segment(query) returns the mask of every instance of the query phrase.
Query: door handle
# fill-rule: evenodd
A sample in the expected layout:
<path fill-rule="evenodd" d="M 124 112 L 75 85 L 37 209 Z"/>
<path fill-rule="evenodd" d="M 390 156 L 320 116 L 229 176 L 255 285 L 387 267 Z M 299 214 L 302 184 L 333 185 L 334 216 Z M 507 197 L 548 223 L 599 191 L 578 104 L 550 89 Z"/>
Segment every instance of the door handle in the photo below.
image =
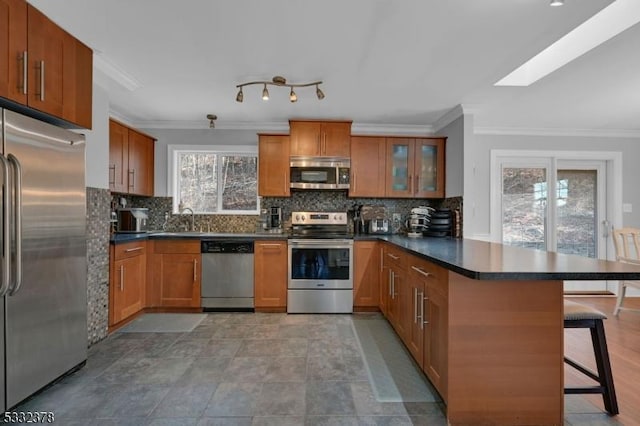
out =
<path fill-rule="evenodd" d="M 429 299 L 429 298 L 424 296 L 425 293 L 423 293 L 422 313 L 422 321 L 423 325 L 428 324 L 429 324 L 429 321 L 424 320 L 424 306 L 425 302 L 428 303 Z"/>
<path fill-rule="evenodd" d="M 14 188 L 13 192 L 14 196 L 13 204 L 14 212 L 15 251 L 15 272 L 14 283 L 10 292 L 9 295 L 14 295 L 20 290 L 22 283 L 23 270 L 22 267 L 22 167 L 20 162 L 13 154 L 9 154 L 7 158 L 10 165 L 13 171 L 14 179 Z"/>
<path fill-rule="evenodd" d="M 7 292 L 9 288 L 11 266 L 10 257 L 10 248 L 11 250 L 9 213 L 10 203 L 10 191 L 4 190 L 2 192 L 2 246 L 3 250 L 2 259 L 2 277 L 0 285 L 0 297 L 4 296 Z M 9 183 L 9 166 L 7 161 L 3 155 L 0 155 L 0 165 L 2 168 L 2 174 L 3 182 L 6 189 Z"/>
<path fill-rule="evenodd" d="M 134 188 L 135 184 L 135 169 L 130 169 L 129 168 L 128 173 L 131 178 L 128 183 L 128 187 Z"/>
<path fill-rule="evenodd" d="M 425 298 L 424 295 L 426 293 L 422 292 L 421 291 L 419 298 L 420 296 L 421 304 L 420 323 L 420 328 L 423 329 L 424 329 L 424 324 L 429 323 L 425 321 L 424 320 L 424 307 L 425 301 L 428 301 L 428 298 Z"/>
<path fill-rule="evenodd" d="M 26 95 L 27 93 L 28 71 L 28 52 L 24 51 L 21 56 L 20 54 L 18 60 L 23 63 L 22 64 L 22 82 L 21 86 L 19 86 L 20 91 L 21 89 L 22 94 Z"/>
<path fill-rule="evenodd" d="M 141 246 L 137 247 L 131 248 L 125 250 L 126 254 L 127 253 L 138 251 L 143 249 L 143 247 Z"/>
<path fill-rule="evenodd" d="M 416 324 L 418 319 L 418 291 L 417 287 L 415 287 L 413 288 L 414 292 L 414 324 Z"/>
<path fill-rule="evenodd" d="M 116 165 L 114 164 L 109 166 L 109 185 L 115 185 L 116 177 Z M 111 172 L 113 172 L 113 179 L 111 179 Z"/>
<path fill-rule="evenodd" d="M 193 261 L 193 282 L 195 283 L 197 280 L 197 261 L 195 258 Z"/>
<path fill-rule="evenodd" d="M 430 277 L 431 275 L 430 273 L 426 272 L 422 269 L 418 267 L 414 266 L 411 266 L 411 268 L 422 275 L 426 277 Z"/>
<path fill-rule="evenodd" d="M 601 235 L 605 238 L 608 238 L 610 234 L 611 224 L 608 220 L 606 220 L 606 219 L 602 221 L 603 229 L 603 235 Z"/>
<path fill-rule="evenodd" d="M 123 291 L 124 289 L 124 265 L 121 265 L 120 270 L 120 290 Z"/>
<path fill-rule="evenodd" d="M 39 62 L 40 78 L 40 86 L 39 95 L 40 101 L 44 102 L 45 100 L 45 62 L 46 61 L 42 60 Z"/>

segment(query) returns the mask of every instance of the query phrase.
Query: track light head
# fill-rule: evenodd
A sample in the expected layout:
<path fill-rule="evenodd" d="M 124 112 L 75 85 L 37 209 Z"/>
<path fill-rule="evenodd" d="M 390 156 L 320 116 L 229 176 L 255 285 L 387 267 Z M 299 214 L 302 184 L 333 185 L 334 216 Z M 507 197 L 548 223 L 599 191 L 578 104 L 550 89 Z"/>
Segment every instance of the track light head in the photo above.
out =
<path fill-rule="evenodd" d="M 290 102 L 294 103 L 297 102 L 297 96 L 293 89 L 293 87 L 291 87 L 290 95 L 289 96 Z"/>
<path fill-rule="evenodd" d="M 206 118 L 210 120 L 209 124 L 209 128 L 213 129 L 214 127 L 215 129 L 215 121 L 217 118 L 218 117 L 214 114 L 207 114 Z"/>
<path fill-rule="evenodd" d="M 550 0 L 550 6 L 555 6 L 553 7 L 560 6 L 564 5 L 564 0 Z"/>
<path fill-rule="evenodd" d="M 269 99 L 269 93 L 266 84 L 264 84 L 264 87 L 262 93 L 262 99 L 266 101 L 270 100 Z"/>
<path fill-rule="evenodd" d="M 321 89 L 320 89 L 318 85 L 316 85 L 316 94 L 318 99 L 320 100 L 324 99 L 325 96 Z"/>
<path fill-rule="evenodd" d="M 243 101 L 243 91 L 241 86 L 237 95 L 236 100 L 237 102 L 242 103 Z"/>
<path fill-rule="evenodd" d="M 267 86 L 286 87 L 290 88 L 289 100 L 293 103 L 297 102 L 298 98 L 297 94 L 294 90 L 294 88 L 316 87 L 316 95 L 319 100 L 324 99 L 325 95 L 318 86 L 324 82 L 320 80 L 303 83 L 289 83 L 283 76 L 275 76 L 270 80 L 260 80 L 256 81 L 242 82 L 236 85 L 239 90 L 236 97 L 236 101 L 240 103 L 243 102 L 243 87 L 251 85 L 263 85 L 262 99 L 266 101 L 269 100 L 269 92 Z"/>

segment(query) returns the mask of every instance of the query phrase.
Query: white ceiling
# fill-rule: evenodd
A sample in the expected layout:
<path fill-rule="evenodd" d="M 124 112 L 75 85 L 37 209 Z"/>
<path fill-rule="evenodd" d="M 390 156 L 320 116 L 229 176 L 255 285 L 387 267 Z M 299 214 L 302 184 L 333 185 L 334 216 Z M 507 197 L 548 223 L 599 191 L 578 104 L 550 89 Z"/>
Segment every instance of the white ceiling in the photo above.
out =
<path fill-rule="evenodd" d="M 330 0 L 320 1 L 298 0 L 64 0 L 29 0 L 34 5 L 97 52 L 105 60 L 139 83 L 140 87 L 131 91 L 113 80 L 97 77 L 108 90 L 112 112 L 141 127 L 187 128 L 208 126 L 205 114 L 218 114 L 218 127 L 266 127 L 296 118 L 350 119 L 359 124 L 430 127 L 449 110 L 460 104 L 474 113 L 477 128 L 574 129 L 640 133 L 640 28 L 638 24 L 528 87 L 493 87 L 495 82 L 609 4 L 613 0 L 567 0 L 564 7 L 549 7 L 549 0 Z M 297 90 L 299 102 L 289 103 L 287 88 L 270 87 L 271 99 L 267 102 L 260 100 L 261 86 L 245 87 L 243 104 L 235 102 L 236 84 L 251 80 L 269 80 L 275 75 L 283 75 L 291 83 L 321 80 L 326 99 L 318 101 L 313 87 Z"/>

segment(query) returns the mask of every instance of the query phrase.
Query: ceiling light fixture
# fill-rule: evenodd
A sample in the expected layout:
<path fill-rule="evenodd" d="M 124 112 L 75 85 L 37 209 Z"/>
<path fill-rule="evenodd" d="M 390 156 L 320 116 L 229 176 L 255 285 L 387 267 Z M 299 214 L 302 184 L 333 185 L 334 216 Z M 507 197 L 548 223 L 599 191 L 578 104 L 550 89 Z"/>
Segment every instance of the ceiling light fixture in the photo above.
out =
<path fill-rule="evenodd" d="M 269 85 L 290 88 L 289 100 L 293 103 L 298 100 L 297 94 L 293 90 L 294 88 L 316 86 L 316 94 L 318 99 L 320 100 L 324 99 L 325 95 L 319 87 L 319 85 L 323 83 L 322 81 L 317 81 L 306 83 L 288 83 L 284 77 L 280 76 L 274 76 L 271 81 L 255 81 L 247 82 L 236 85 L 239 91 L 236 97 L 237 102 L 243 102 L 243 87 L 250 85 L 263 85 L 262 98 L 264 101 L 269 100 L 269 93 L 267 87 Z"/>
<path fill-rule="evenodd" d="M 209 128 L 213 129 L 214 127 L 215 129 L 215 121 L 217 118 L 218 117 L 214 114 L 207 114 L 206 118 L 210 121 L 209 124 Z"/>
<path fill-rule="evenodd" d="M 550 6 L 563 6 L 564 4 L 564 0 L 551 0 L 550 2 Z"/>

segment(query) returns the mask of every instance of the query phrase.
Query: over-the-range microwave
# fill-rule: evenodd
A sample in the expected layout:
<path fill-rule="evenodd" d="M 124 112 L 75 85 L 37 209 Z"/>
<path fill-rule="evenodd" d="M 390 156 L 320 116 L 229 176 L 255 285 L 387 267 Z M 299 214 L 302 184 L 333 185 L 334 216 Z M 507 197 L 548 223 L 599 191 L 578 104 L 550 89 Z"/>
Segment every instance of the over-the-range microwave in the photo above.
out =
<path fill-rule="evenodd" d="M 350 179 L 350 158 L 321 157 L 290 157 L 290 187 L 293 189 L 349 189 Z"/>

